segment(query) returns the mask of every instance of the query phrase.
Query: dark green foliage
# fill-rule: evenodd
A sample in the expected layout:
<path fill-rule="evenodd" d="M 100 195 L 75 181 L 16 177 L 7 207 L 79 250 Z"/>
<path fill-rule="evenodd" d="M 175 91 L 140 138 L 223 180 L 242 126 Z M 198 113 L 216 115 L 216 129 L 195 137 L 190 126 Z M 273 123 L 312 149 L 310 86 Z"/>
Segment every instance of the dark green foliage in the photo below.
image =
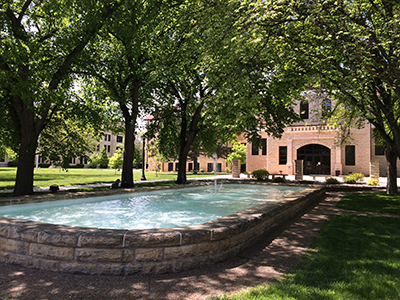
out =
<path fill-rule="evenodd" d="M 263 169 L 260 169 L 256 170 L 252 172 L 252 176 L 254 177 L 258 180 L 264 180 L 268 179 L 269 175 L 269 172 L 267 170 Z"/>
<path fill-rule="evenodd" d="M 331 177 L 326 179 L 326 184 L 340 184 L 340 182 L 335 178 Z"/>
<path fill-rule="evenodd" d="M 40 163 L 39 166 L 41 168 L 48 168 L 52 165 L 49 163 Z"/>
<path fill-rule="evenodd" d="M 8 162 L 8 167 L 17 167 L 18 163 L 18 161 L 17 160 L 13 160 Z"/>
<path fill-rule="evenodd" d="M 70 165 L 69 168 L 84 168 L 84 164 L 77 164 L 75 165 Z"/>
<path fill-rule="evenodd" d="M 82 99 L 74 93 L 73 77 L 71 73 L 72 69 L 82 67 L 79 62 L 78 57 L 115 11 L 122 5 L 123 1 L 80 1 L 74 4 L 69 1 L 27 1 L 2 1 L 0 8 L 0 36 L 2 43 L 0 49 L 0 131 L 1 143 L 19 152 L 19 162 L 14 191 L 15 196 L 33 194 L 33 171 L 32 164 L 40 135 L 45 133 L 46 128 L 58 130 L 58 126 L 52 126 L 54 121 L 60 120 L 68 121 L 63 115 L 73 111 L 77 118 L 81 117 L 86 123 L 86 114 L 90 109 L 83 110 L 84 105 L 80 105 Z M 53 143 L 55 147 L 60 145 Z"/>
<path fill-rule="evenodd" d="M 275 177 L 272 181 L 275 183 L 282 183 L 286 182 L 285 178 L 283 177 Z"/>
<path fill-rule="evenodd" d="M 348 184 L 355 184 L 358 182 L 354 179 L 350 178 L 351 179 L 346 179 L 345 183 L 346 182 Z"/>
<path fill-rule="evenodd" d="M 98 163 L 100 166 L 100 168 L 107 168 L 109 163 L 109 158 L 106 152 L 106 148 L 104 147 L 100 152 L 98 159 Z"/>

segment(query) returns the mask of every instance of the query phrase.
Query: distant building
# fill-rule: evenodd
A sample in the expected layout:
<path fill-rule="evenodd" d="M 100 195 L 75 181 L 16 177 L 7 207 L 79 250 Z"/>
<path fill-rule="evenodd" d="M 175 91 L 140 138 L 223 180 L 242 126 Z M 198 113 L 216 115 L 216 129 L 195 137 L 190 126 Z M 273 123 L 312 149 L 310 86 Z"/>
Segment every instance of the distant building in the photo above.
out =
<path fill-rule="evenodd" d="M 363 129 L 351 128 L 351 140 L 345 145 L 339 146 L 337 129 L 330 126 L 321 125 L 321 115 L 331 110 L 332 100 L 320 95 L 316 97 L 311 97 L 309 101 L 304 100 L 296 104 L 294 108 L 302 120 L 286 128 L 280 139 L 269 137 L 266 132 L 260 132 L 262 139 L 261 148 L 256 148 L 241 135 L 237 139 L 247 145 L 247 153 L 246 164 L 241 166 L 241 171 L 251 172 L 258 169 L 266 169 L 272 174 L 282 174 L 295 175 L 295 160 L 303 160 L 303 175 L 324 175 L 335 176 L 359 173 L 369 176 L 371 164 L 379 165 L 379 176 L 387 176 L 387 165 L 383 147 L 377 146 L 372 136 L 372 125 L 366 122 Z M 206 172 L 223 172 L 230 167 L 223 158 L 219 158 L 216 165 L 213 158 L 202 155 L 198 159 L 199 165 L 197 169 L 202 169 Z M 177 171 L 178 162 L 162 163 L 161 171 Z M 192 161 L 188 159 L 186 170 L 191 171 L 195 168 Z M 400 164 L 398 160 L 398 176 L 400 176 Z"/>

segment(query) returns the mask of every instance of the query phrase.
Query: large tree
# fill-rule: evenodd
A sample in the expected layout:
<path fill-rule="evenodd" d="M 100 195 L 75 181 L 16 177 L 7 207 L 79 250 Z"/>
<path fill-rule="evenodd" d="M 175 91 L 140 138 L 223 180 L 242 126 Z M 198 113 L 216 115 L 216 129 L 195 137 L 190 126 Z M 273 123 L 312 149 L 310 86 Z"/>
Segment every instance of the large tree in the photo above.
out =
<path fill-rule="evenodd" d="M 72 79 L 70 75 L 70 69 L 76 63 L 76 59 L 88 43 L 121 4 L 117 1 L 52 1 L 48 2 L 28 0 L 9 2 L 0 6 L 0 37 L 2 42 L 0 48 L 0 106 L 5 115 L 6 122 L 2 124 L 10 134 L 13 146 L 18 145 L 19 160 L 14 195 L 33 194 L 33 164 L 39 136 L 43 129 L 50 124 L 53 116 L 69 103 L 68 91 L 72 88 Z"/>
<path fill-rule="evenodd" d="M 180 7 L 179 16 L 165 37 L 165 44 L 168 50 L 160 53 L 169 53 L 169 57 L 161 56 L 160 65 L 163 69 L 159 80 L 164 84 L 155 91 L 161 107 L 153 112 L 154 118 L 149 129 L 158 140 L 160 150 L 165 156 L 179 160 L 177 183 L 186 183 L 186 162 L 190 149 L 217 149 L 218 144 L 230 141 L 236 133 L 245 132 L 247 137 L 253 140 L 260 137 L 260 130 L 264 129 L 270 134 L 279 138 L 284 128 L 296 118 L 290 104 L 294 95 L 298 94 L 297 84 L 288 85 L 288 77 L 292 76 L 291 71 L 279 65 L 279 58 L 274 57 L 275 45 L 269 45 L 269 41 L 253 31 L 252 26 L 256 20 L 251 19 L 254 13 L 252 4 L 246 2 L 228 1 L 189 3 Z M 302 73 L 299 69 L 296 74 Z"/>
<path fill-rule="evenodd" d="M 82 57 L 87 63 L 84 71 L 76 70 L 91 82 L 97 96 L 116 102 L 123 117 L 121 121 L 124 125 L 125 137 L 122 172 L 122 182 L 126 182 L 129 186 L 133 186 L 133 172 L 135 132 L 140 111 L 144 111 L 153 104 L 149 101 L 154 84 L 151 78 L 158 67 L 154 62 L 153 54 L 160 50 L 157 46 L 158 33 L 163 30 L 163 15 L 180 1 L 137 1 L 126 3 L 116 16 L 111 18 L 112 22 L 103 28 L 98 38 L 91 43 Z"/>
<path fill-rule="evenodd" d="M 302 57 L 308 58 L 304 67 L 313 72 L 315 82 L 323 91 L 338 100 L 336 104 L 344 106 L 346 113 L 358 116 L 369 121 L 380 135 L 386 146 L 389 168 L 387 193 L 397 193 L 396 166 L 396 156 L 400 159 L 400 69 L 399 60 L 400 38 L 400 2 L 392 0 L 358 0 L 354 1 L 318 0 L 313 2 L 295 1 L 268 1 L 263 4 L 266 9 L 259 23 L 268 36 L 273 31 L 283 44 L 290 45 L 291 51 L 288 61 Z"/>

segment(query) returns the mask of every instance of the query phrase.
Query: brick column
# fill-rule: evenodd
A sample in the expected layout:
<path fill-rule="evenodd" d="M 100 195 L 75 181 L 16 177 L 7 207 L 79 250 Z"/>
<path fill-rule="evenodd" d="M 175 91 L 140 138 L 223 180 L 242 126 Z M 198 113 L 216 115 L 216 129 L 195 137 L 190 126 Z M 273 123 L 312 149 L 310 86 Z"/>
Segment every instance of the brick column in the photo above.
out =
<path fill-rule="evenodd" d="M 370 177 L 373 179 L 379 179 L 380 173 L 379 168 L 380 170 L 379 161 L 375 160 L 374 161 L 370 161 Z"/>
<path fill-rule="evenodd" d="M 342 169 L 341 158 L 342 152 L 340 147 L 338 146 L 336 147 L 335 160 L 335 176 L 338 176 L 343 173 Z"/>
<path fill-rule="evenodd" d="M 295 180 L 303 180 L 303 160 L 295 160 Z"/>
<path fill-rule="evenodd" d="M 232 178 L 240 178 L 240 160 L 238 159 L 233 159 L 232 162 Z"/>
<path fill-rule="evenodd" d="M 293 140 L 292 138 L 288 138 L 287 145 L 287 159 L 286 170 L 286 174 L 291 175 L 293 175 L 295 172 L 295 170 L 293 170 Z"/>

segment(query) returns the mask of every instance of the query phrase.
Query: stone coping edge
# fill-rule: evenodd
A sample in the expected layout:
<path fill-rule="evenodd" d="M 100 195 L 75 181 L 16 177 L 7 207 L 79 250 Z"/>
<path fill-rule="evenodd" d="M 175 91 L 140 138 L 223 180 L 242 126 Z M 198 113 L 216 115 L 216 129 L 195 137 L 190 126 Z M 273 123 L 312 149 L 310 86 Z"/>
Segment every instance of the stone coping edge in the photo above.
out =
<path fill-rule="evenodd" d="M 0 218 L 0 261 L 5 263 L 21 265 L 27 267 L 65 273 L 124 275 L 135 274 L 158 274 L 184 271 L 202 267 L 223 261 L 238 254 L 242 250 L 251 246 L 261 237 L 269 233 L 288 220 L 323 199 L 325 195 L 325 187 L 309 187 L 304 190 L 286 196 L 201 225 L 160 229 L 132 230 L 122 230 L 76 227 L 43 223 L 9 218 Z"/>

